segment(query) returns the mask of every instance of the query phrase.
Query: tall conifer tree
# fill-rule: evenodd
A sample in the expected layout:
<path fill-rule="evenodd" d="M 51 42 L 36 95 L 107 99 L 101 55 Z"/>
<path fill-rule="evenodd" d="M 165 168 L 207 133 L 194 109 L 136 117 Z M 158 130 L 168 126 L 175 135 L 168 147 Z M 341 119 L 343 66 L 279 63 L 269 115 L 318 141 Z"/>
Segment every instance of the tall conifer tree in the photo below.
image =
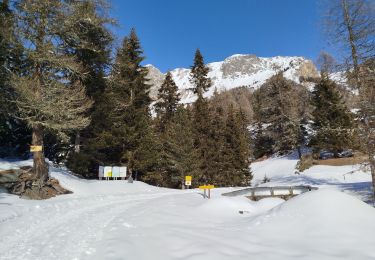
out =
<path fill-rule="evenodd" d="M 105 126 L 105 119 L 108 111 L 108 100 L 106 100 L 104 93 L 108 85 L 107 74 L 111 61 L 110 57 L 113 37 L 107 26 L 115 23 L 107 14 L 107 3 L 103 0 L 99 0 L 92 1 L 86 0 L 77 2 L 74 6 L 74 14 L 76 18 L 70 25 L 70 29 L 76 32 L 76 37 L 67 39 L 69 43 L 69 47 L 67 51 L 75 53 L 78 61 L 82 64 L 86 72 L 86 77 L 82 79 L 82 83 L 86 89 L 88 94 L 94 101 L 92 108 L 89 112 L 91 119 L 90 125 L 81 131 L 73 133 L 71 142 L 74 142 L 74 151 L 69 154 L 67 165 L 72 171 L 85 177 L 93 177 L 97 176 L 97 152 L 95 148 L 92 144 L 95 144 L 94 138 Z"/>
<path fill-rule="evenodd" d="M 189 107 L 184 109 L 183 105 L 179 105 L 169 126 L 166 133 L 167 141 L 167 151 L 169 151 L 167 158 L 170 167 L 171 187 L 178 187 L 184 180 L 184 176 L 191 176 L 197 174 L 198 160 L 198 155 L 194 145 L 193 122 L 193 116 Z M 200 183 L 194 178 L 192 184 L 194 188 Z"/>
<path fill-rule="evenodd" d="M 180 98 L 177 92 L 178 89 L 174 81 L 170 72 L 168 72 L 158 92 L 158 100 L 154 105 L 156 114 L 156 118 L 154 119 L 155 129 L 157 136 L 156 143 L 157 141 L 157 153 L 158 158 L 154 171 L 148 173 L 144 178 L 149 182 L 158 185 L 170 187 L 177 187 L 181 180 L 175 177 L 178 175 L 176 164 L 178 163 L 173 159 L 175 157 L 176 149 L 173 145 L 173 136 L 174 128 L 177 127 L 175 120 L 175 116 Z"/>
<path fill-rule="evenodd" d="M 208 134 L 207 145 L 208 143 L 207 149 L 208 159 L 206 163 L 208 165 L 207 170 L 209 178 L 214 185 L 220 186 L 224 186 L 228 185 L 229 179 L 230 177 L 228 173 L 231 171 L 233 159 L 229 150 L 227 149 L 225 135 L 225 117 L 223 108 L 219 107 L 215 109 L 211 108 L 206 112 L 211 114 L 211 121 L 208 126 L 206 130 Z"/>
<path fill-rule="evenodd" d="M 228 161 L 227 166 L 226 173 L 227 177 L 226 184 L 232 186 L 249 186 L 252 178 L 250 167 L 250 139 L 247 127 L 247 121 L 245 116 L 241 110 L 236 112 L 233 108 L 233 106 L 230 106 L 228 113 L 225 129 L 226 153 L 227 154 L 224 160 Z"/>
<path fill-rule="evenodd" d="M 315 131 L 310 144 L 317 150 L 326 149 L 335 153 L 336 154 L 342 150 L 352 147 L 355 136 L 353 117 L 343 102 L 340 93 L 338 92 L 336 84 L 326 76 L 323 75 L 322 79 L 320 81 L 314 88 L 312 101 L 314 108 L 312 114 L 314 122 L 312 126 Z"/>
<path fill-rule="evenodd" d="M 166 126 L 172 119 L 177 110 L 178 104 L 180 100 L 179 94 L 178 92 L 178 88 L 174 81 L 170 72 L 169 71 L 166 75 L 165 79 L 160 88 L 158 94 L 158 100 L 155 104 L 155 110 L 157 115 L 159 128 L 163 132 Z"/>
<path fill-rule="evenodd" d="M 127 164 L 130 173 L 140 177 L 143 174 L 150 171 L 156 159 L 154 139 L 155 135 L 151 127 L 151 118 L 149 109 L 151 102 L 149 95 L 150 84 L 147 84 L 147 69 L 140 64 L 144 58 L 142 49 L 138 38 L 134 29 L 132 29 L 129 36 L 125 37 L 122 46 L 118 51 L 112 73 L 110 85 L 105 94 L 107 116 L 103 121 L 104 125 L 102 130 L 95 139 L 95 144 L 92 146 L 99 151 L 97 162 L 104 164 Z"/>
<path fill-rule="evenodd" d="M 194 58 L 194 63 L 191 69 L 190 80 L 193 85 L 193 92 L 197 94 L 197 100 L 194 104 L 194 141 L 196 149 L 198 154 L 199 162 L 199 170 L 196 174 L 198 181 L 203 182 L 213 182 L 212 177 L 209 176 L 209 152 L 208 154 L 209 146 L 209 135 L 208 131 L 211 118 L 210 116 L 208 103 L 203 96 L 204 92 L 211 86 L 211 81 L 207 76 L 209 69 L 205 66 L 203 58 L 198 48 Z"/>
<path fill-rule="evenodd" d="M 257 93 L 259 106 L 256 110 L 257 116 L 261 122 L 260 128 L 257 130 L 266 138 L 263 143 L 265 149 L 271 142 L 273 152 L 286 153 L 295 149 L 299 149 L 303 144 L 304 139 L 302 138 L 302 125 L 306 116 L 306 111 L 302 108 L 304 104 L 298 90 L 299 87 L 293 82 L 284 78 L 283 74 L 280 72 L 272 77 L 263 85 Z M 268 140 L 267 136 L 271 137 L 272 141 Z"/>
<path fill-rule="evenodd" d="M 15 96 L 14 90 L 12 90 L 10 81 L 12 73 L 19 73 L 22 66 L 22 48 L 14 32 L 14 27 L 15 19 L 13 11 L 10 8 L 8 0 L 0 1 L 0 156 L 21 155 L 27 151 L 30 137 L 30 132 L 25 123 L 15 118 L 12 114 L 17 108 L 11 100 L 13 100 Z"/>

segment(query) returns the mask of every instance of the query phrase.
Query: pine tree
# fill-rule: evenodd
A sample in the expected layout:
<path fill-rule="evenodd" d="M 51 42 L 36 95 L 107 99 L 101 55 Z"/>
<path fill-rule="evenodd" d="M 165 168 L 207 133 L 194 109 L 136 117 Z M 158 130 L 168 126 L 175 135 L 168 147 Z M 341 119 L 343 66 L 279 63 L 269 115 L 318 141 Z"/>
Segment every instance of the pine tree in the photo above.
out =
<path fill-rule="evenodd" d="M 261 90 L 258 90 L 253 93 L 252 101 L 254 112 L 254 122 L 251 139 L 252 137 L 253 157 L 258 158 L 265 156 L 272 155 L 274 142 L 272 138 L 265 130 L 263 124 L 263 120 L 262 99 Z"/>
<path fill-rule="evenodd" d="M 21 156 L 27 154 L 28 148 L 29 150 L 28 143 L 30 142 L 31 134 L 25 123 L 17 119 L 12 115 L 17 109 L 12 100 L 15 96 L 15 94 L 11 87 L 11 82 L 10 82 L 12 73 L 19 73 L 22 66 L 22 47 L 14 33 L 14 25 L 15 19 L 14 14 L 9 5 L 9 1 L 2 1 L 0 4 L 0 156 Z"/>
<path fill-rule="evenodd" d="M 170 72 L 168 72 L 163 83 L 160 88 L 158 94 L 158 100 L 155 104 L 155 112 L 156 112 L 159 124 L 159 128 L 162 133 L 165 129 L 166 124 L 171 121 L 171 120 L 177 110 L 178 104 L 180 98 L 178 92 L 178 88 L 174 81 Z"/>
<path fill-rule="evenodd" d="M 316 150 L 325 149 L 335 153 L 336 154 L 345 149 L 351 147 L 354 136 L 354 124 L 352 115 L 345 106 L 334 82 L 324 75 L 315 87 L 313 94 L 312 101 L 314 108 L 312 114 L 314 123 L 312 125 L 315 132 L 310 143 Z"/>
<path fill-rule="evenodd" d="M 73 12 L 74 19 L 70 20 L 68 28 L 75 37 L 68 37 L 65 39 L 68 43 L 67 52 L 73 53 L 85 69 L 86 75 L 81 81 L 87 90 L 87 94 L 96 101 L 103 92 L 106 86 L 105 77 L 105 72 L 109 67 L 110 63 L 111 47 L 113 40 L 113 36 L 111 32 L 107 27 L 110 25 L 115 25 L 115 21 L 107 15 L 108 4 L 106 0 L 83 0 L 79 1 L 74 1 Z"/>
<path fill-rule="evenodd" d="M 92 108 L 89 112 L 91 119 L 90 125 L 81 131 L 78 131 L 72 134 L 71 140 L 74 144 L 74 151 L 71 151 L 72 144 L 68 146 L 69 156 L 67 161 L 67 165 L 72 171 L 85 177 L 97 177 L 97 160 L 98 154 L 95 147 L 95 137 L 105 126 L 106 123 L 104 119 L 110 110 L 108 103 L 104 94 L 108 84 L 106 79 L 110 64 L 111 46 L 113 37 L 106 25 L 114 24 L 111 18 L 106 15 L 107 2 L 103 0 L 99 1 L 90 1 L 86 0 L 77 2 L 74 6 L 74 15 L 76 18 L 69 27 L 76 35 L 76 37 L 67 39 L 70 42 L 67 51 L 75 53 L 78 61 L 82 64 L 87 75 L 82 79 L 82 83 L 86 89 L 87 93 L 93 100 L 93 104 Z"/>
<path fill-rule="evenodd" d="M 231 106 L 228 112 L 228 115 L 225 129 L 226 149 L 227 153 L 226 160 L 230 161 L 227 165 L 229 166 L 227 185 L 234 186 L 249 186 L 252 178 L 250 167 L 250 140 L 249 133 L 247 127 L 247 122 L 246 118 L 244 114 L 241 110 L 235 112 L 232 106 Z"/>
<path fill-rule="evenodd" d="M 207 144 L 207 154 L 208 160 L 206 161 L 207 167 L 207 175 L 210 182 L 218 186 L 226 186 L 230 181 L 230 172 L 232 168 L 233 158 L 231 157 L 230 150 L 226 147 L 225 132 L 225 118 L 223 109 L 220 106 L 215 109 L 211 108 L 206 112 L 211 114 L 211 120 L 206 130 L 208 134 Z"/>
<path fill-rule="evenodd" d="M 208 71 L 209 73 L 209 68 L 205 66 L 203 57 L 199 49 L 197 49 L 195 53 L 194 62 L 193 66 L 191 68 L 191 74 L 190 81 L 194 87 L 193 92 L 198 95 L 198 98 L 203 95 L 204 92 L 208 90 L 211 86 L 212 85 L 211 80 L 207 77 Z"/>
<path fill-rule="evenodd" d="M 107 27 L 109 25 L 114 25 L 114 21 L 107 15 L 106 10 L 108 7 L 106 0 L 84 0 L 82 1 L 76 1 L 73 6 L 74 8 L 73 15 L 75 18 L 69 25 L 70 31 L 75 34 L 75 37 L 70 37 L 66 39 L 69 45 L 67 51 L 75 54 L 77 60 L 83 67 L 86 73 L 85 77 L 81 79 L 88 95 L 94 102 L 90 114 L 95 113 L 96 108 L 102 97 L 107 84 L 105 79 L 106 75 L 106 71 L 110 66 L 111 45 L 113 37 L 110 31 Z M 84 140 L 92 136 L 91 133 L 96 124 L 96 120 L 92 120 L 89 127 L 80 132 L 76 132 L 74 138 L 75 145 L 74 149 L 76 153 L 80 153 L 81 134 Z M 93 116 L 92 118 L 98 119 Z"/>
<path fill-rule="evenodd" d="M 208 131 L 211 118 L 209 112 L 209 108 L 208 103 L 203 96 L 204 91 L 206 91 L 211 85 L 211 80 L 207 77 L 208 72 L 208 68 L 204 65 L 203 57 L 198 49 L 195 54 L 194 63 L 191 69 L 190 80 L 194 87 L 193 92 L 197 94 L 197 99 L 194 105 L 194 120 L 193 124 L 194 130 L 194 144 L 196 148 L 199 160 L 198 164 L 199 166 L 199 171 L 195 175 L 197 180 L 202 183 L 212 182 L 212 176 L 209 176 L 209 160 L 210 160 L 208 152 L 209 146 L 209 135 Z"/>
<path fill-rule="evenodd" d="M 302 136 L 301 129 L 302 119 L 306 116 L 301 107 L 303 103 L 299 95 L 298 86 L 293 82 L 284 78 L 282 73 L 278 73 L 267 81 L 259 90 L 260 100 L 260 107 L 259 111 L 262 125 L 267 125 L 266 129 L 260 129 L 263 135 L 266 131 L 272 139 L 273 145 L 273 152 L 279 152 L 282 154 L 286 153 L 303 145 L 301 137 Z"/>
<path fill-rule="evenodd" d="M 78 79 L 84 75 L 84 71 L 74 56 L 63 52 L 67 43 L 64 39 L 70 34 L 67 26 L 73 18 L 72 11 L 72 3 L 65 1 L 54 1 L 40 0 L 36 1 L 22 0 L 17 3 L 16 15 L 18 25 L 15 32 L 20 38 L 20 42 L 24 43 L 24 54 L 28 62 L 28 66 L 24 68 L 24 72 L 20 75 L 13 75 L 12 86 L 17 96 L 16 103 L 18 116 L 32 128 L 32 145 L 43 146 L 43 138 L 46 130 L 55 132 L 64 138 L 72 131 L 86 127 L 90 121 L 86 114 L 92 103 L 86 96 L 85 89 Z M 35 152 L 33 157 L 35 178 L 40 192 L 48 178 L 48 169 L 43 152 Z"/>
<path fill-rule="evenodd" d="M 147 84 L 147 69 L 140 64 L 144 58 L 142 55 L 143 52 L 139 41 L 134 29 L 132 29 L 129 36 L 124 39 L 122 46 L 118 51 L 112 73 L 110 85 L 105 93 L 106 107 L 103 107 L 107 114 L 105 119 L 102 120 L 103 126 L 102 130 L 94 139 L 93 149 L 98 151 L 96 162 L 104 164 L 114 163 L 127 165 L 130 173 L 140 177 L 147 172 L 151 171 L 157 158 L 155 154 L 155 133 L 151 127 L 151 118 L 149 109 L 151 101 L 149 94 L 150 85 Z"/>
<path fill-rule="evenodd" d="M 237 129 L 236 140 L 238 141 L 238 145 L 236 146 L 237 160 L 238 164 L 237 165 L 238 175 L 240 176 L 238 185 L 249 186 L 253 176 L 250 168 L 251 156 L 251 148 L 250 144 L 251 140 L 249 131 L 248 126 L 249 128 L 249 121 L 242 109 L 239 109 L 236 114 Z"/>
<path fill-rule="evenodd" d="M 168 141 L 171 153 L 170 152 L 169 160 L 171 161 L 171 165 L 173 165 L 171 178 L 174 186 L 178 186 L 182 182 L 184 181 L 184 176 L 193 176 L 192 186 L 197 187 L 200 183 L 196 178 L 199 166 L 198 161 L 199 157 L 196 149 L 194 143 L 193 121 L 193 117 L 190 107 L 184 108 L 183 105 L 179 105 L 176 112 L 171 125 L 168 129 Z"/>
<path fill-rule="evenodd" d="M 156 117 L 154 121 L 156 135 L 158 137 L 153 141 L 157 143 L 157 162 L 152 172 L 150 172 L 145 176 L 145 180 L 156 185 L 168 187 L 177 187 L 180 183 L 181 179 L 176 166 L 177 162 L 174 159 L 177 147 L 173 146 L 173 135 L 176 127 L 178 127 L 175 115 L 179 106 L 178 103 L 180 99 L 177 91 L 178 89 L 174 81 L 170 72 L 168 72 L 165 79 L 160 88 L 158 94 L 158 100 L 153 107 L 155 107 Z"/>
<path fill-rule="evenodd" d="M 1 104 L 1 112 L 5 109 L 3 105 L 6 100 L 6 94 L 5 90 L 10 88 L 6 85 L 9 84 L 10 75 L 9 71 L 10 69 L 9 64 L 12 46 L 11 42 L 13 30 L 13 14 L 9 7 L 9 1 L 4 1 L 0 3 L 0 63 L 0 78 L 1 90 L 0 95 L 1 101 L 0 106 Z"/>
<path fill-rule="evenodd" d="M 184 176 L 189 175 L 194 175 L 197 171 L 197 156 L 194 145 L 192 122 L 192 118 L 190 108 L 186 108 L 182 105 L 178 105 L 177 108 L 172 117 L 166 124 L 164 130 L 157 129 L 158 136 L 157 140 L 158 144 L 157 155 L 158 159 L 153 171 L 147 174 L 144 179 L 149 183 L 160 186 L 175 188 L 182 187 L 184 180 Z M 193 185 L 194 186 L 199 183 L 194 178 Z"/>

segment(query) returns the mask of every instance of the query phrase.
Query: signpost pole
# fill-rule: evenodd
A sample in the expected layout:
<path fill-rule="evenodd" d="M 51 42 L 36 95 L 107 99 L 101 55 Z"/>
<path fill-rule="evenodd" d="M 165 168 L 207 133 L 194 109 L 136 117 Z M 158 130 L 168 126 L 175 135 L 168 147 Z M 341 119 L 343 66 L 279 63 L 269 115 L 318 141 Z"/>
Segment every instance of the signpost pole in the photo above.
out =
<path fill-rule="evenodd" d="M 211 189 L 215 188 L 215 186 L 213 185 L 203 185 L 198 187 L 200 188 L 198 189 L 202 189 L 203 191 L 203 197 L 206 198 L 210 199 L 211 195 Z"/>

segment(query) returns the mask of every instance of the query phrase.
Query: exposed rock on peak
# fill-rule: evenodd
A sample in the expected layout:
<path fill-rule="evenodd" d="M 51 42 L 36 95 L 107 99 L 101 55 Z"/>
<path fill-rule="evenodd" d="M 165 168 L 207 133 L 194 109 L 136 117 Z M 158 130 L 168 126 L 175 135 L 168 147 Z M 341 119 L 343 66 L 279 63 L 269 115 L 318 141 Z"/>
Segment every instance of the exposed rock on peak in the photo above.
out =
<path fill-rule="evenodd" d="M 258 57 L 251 54 L 237 54 L 231 56 L 220 62 L 213 62 L 206 65 L 210 68 L 208 75 L 211 78 L 213 85 L 205 94 L 206 98 L 212 96 L 215 90 L 222 91 L 244 86 L 251 88 L 257 88 L 263 84 L 266 80 L 280 71 L 283 71 L 285 77 L 300 84 L 300 77 L 309 78 L 315 78 L 320 76 L 313 62 L 303 57 L 284 57 L 280 56 L 267 58 Z M 174 80 L 179 88 L 182 103 L 190 103 L 195 101 L 196 97 L 191 90 L 192 86 L 189 80 L 190 69 L 182 68 L 178 68 L 171 71 Z M 158 69 L 151 65 L 148 65 L 150 83 L 154 85 L 150 94 L 153 99 L 156 99 L 158 89 L 164 79 L 164 75 Z"/>

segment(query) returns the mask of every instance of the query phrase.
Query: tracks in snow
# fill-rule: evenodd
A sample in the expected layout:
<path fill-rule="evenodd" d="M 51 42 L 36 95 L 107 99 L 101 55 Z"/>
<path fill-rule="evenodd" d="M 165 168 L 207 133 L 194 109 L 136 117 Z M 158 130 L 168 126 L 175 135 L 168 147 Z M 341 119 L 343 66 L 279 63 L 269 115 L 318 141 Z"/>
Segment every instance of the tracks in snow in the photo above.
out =
<path fill-rule="evenodd" d="M 138 195 L 134 194 L 130 195 L 125 194 L 107 195 L 89 197 L 69 198 L 58 200 L 44 201 L 42 207 L 36 205 L 35 210 L 28 212 L 23 212 L 22 215 L 8 221 L 0 222 L 0 228 L 5 225 L 12 225 L 13 221 L 15 220 L 22 225 L 15 226 L 12 233 L 9 232 L 0 239 L 0 260 L 32 259 L 79 259 L 88 257 L 96 251 L 90 246 L 99 242 L 105 232 L 111 232 L 105 228 L 116 218 L 123 217 L 124 212 L 131 208 L 144 203 L 148 203 L 152 200 L 177 193 L 171 192 L 164 193 L 142 194 Z"/>

